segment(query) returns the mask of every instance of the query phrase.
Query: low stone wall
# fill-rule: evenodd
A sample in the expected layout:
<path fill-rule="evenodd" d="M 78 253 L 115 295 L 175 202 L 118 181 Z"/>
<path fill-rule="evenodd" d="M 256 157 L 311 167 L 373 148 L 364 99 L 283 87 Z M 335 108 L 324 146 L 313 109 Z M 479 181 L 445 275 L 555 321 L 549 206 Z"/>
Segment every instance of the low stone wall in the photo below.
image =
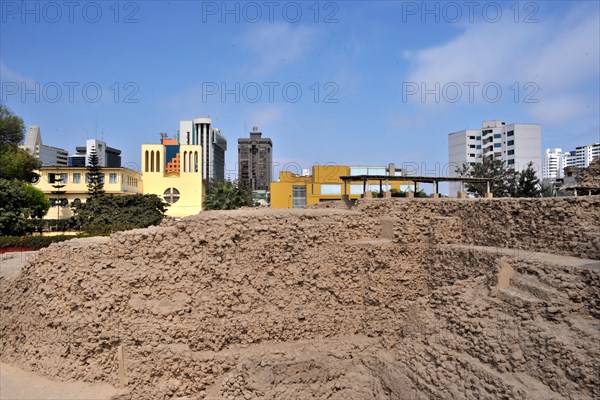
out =
<path fill-rule="evenodd" d="M 386 218 L 394 221 L 397 239 L 404 242 L 458 243 L 512 248 L 569 255 L 600 260 L 600 196 L 571 197 L 528 199 L 360 199 L 355 209 L 372 218 L 373 235 L 377 228 L 377 221 Z"/>

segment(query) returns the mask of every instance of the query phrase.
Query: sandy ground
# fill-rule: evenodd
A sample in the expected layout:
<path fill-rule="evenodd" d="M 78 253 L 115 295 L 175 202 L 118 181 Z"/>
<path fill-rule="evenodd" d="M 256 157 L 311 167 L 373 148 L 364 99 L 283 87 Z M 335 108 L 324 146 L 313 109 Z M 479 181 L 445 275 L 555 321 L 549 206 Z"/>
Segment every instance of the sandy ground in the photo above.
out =
<path fill-rule="evenodd" d="M 26 371 L 4 363 L 0 363 L 0 400 L 52 400 L 57 399 L 72 400 L 108 400 L 121 392 L 108 384 L 102 383 L 93 384 L 82 382 L 62 382 L 49 379 L 41 375 Z M 22 252 L 8 253 L 0 255 L 0 278 L 13 279 L 19 275 L 22 267 L 28 259 L 37 255 L 36 251 Z"/>
<path fill-rule="evenodd" d="M 109 400 L 114 396 L 122 392 L 106 383 L 62 382 L 51 380 L 43 376 L 19 369 L 4 363 L 0 363 L 0 399 L 5 400 L 97 400 Z"/>

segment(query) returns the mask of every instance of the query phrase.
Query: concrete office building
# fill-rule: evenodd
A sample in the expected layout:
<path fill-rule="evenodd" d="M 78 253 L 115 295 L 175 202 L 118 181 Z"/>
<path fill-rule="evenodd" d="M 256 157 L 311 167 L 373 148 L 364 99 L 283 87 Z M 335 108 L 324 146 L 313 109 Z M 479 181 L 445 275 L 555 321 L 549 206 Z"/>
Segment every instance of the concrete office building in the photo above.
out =
<path fill-rule="evenodd" d="M 105 142 L 97 139 L 88 139 L 86 142 L 86 146 L 80 146 L 76 147 L 77 153 L 68 157 L 68 166 L 73 167 L 83 167 L 89 165 L 89 155 L 94 147 L 98 156 L 99 164 L 102 167 L 106 167 L 117 168 L 121 167 L 121 150 L 110 147 L 107 146 Z"/>
<path fill-rule="evenodd" d="M 223 134 L 217 129 L 211 127 L 212 122 L 211 118 L 206 117 L 202 117 L 189 121 L 180 121 L 180 126 L 177 135 L 177 142 L 182 145 L 198 145 L 202 146 L 202 175 L 204 180 L 210 182 L 223 182 L 225 179 L 225 153 L 227 149 L 227 141 Z"/>
<path fill-rule="evenodd" d="M 238 138 L 238 179 L 241 185 L 249 188 L 253 191 L 260 190 L 270 190 L 270 185 L 272 178 L 272 142 L 270 138 L 262 138 L 262 133 L 254 126 L 249 138 Z"/>
<path fill-rule="evenodd" d="M 596 143 L 585 146 L 578 146 L 575 150 L 565 153 L 563 163 L 564 167 L 568 167 L 587 168 L 592 161 L 600 156 L 600 143 Z"/>
<path fill-rule="evenodd" d="M 458 176 L 455 169 L 466 163 L 472 164 L 482 162 L 484 157 L 490 157 L 504 161 L 507 166 L 519 171 L 525 169 L 531 161 L 539 177 L 542 167 L 541 132 L 541 126 L 537 124 L 514 123 L 510 124 L 497 120 L 483 121 L 481 129 L 468 129 L 448 134 L 449 165 L 448 172 L 451 177 Z M 460 185 L 456 183 L 450 183 L 450 194 L 455 195 L 460 189 Z"/>
<path fill-rule="evenodd" d="M 25 143 L 21 148 L 25 149 L 37 159 L 39 160 L 42 166 L 67 166 L 68 151 L 60 148 L 44 145 L 42 141 L 41 131 L 39 126 L 30 126 Z"/>
<path fill-rule="evenodd" d="M 561 148 L 547 148 L 544 153 L 544 157 L 542 167 L 542 179 L 551 180 L 555 180 L 564 176 L 563 172 L 564 166 L 563 161 L 564 159 Z"/>

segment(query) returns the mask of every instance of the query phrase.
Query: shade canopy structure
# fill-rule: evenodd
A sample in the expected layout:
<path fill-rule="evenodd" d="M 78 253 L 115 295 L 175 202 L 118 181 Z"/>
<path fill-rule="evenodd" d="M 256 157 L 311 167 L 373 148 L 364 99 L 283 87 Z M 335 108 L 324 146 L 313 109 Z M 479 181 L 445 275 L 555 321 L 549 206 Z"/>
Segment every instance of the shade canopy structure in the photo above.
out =
<path fill-rule="evenodd" d="M 439 182 L 460 182 L 464 192 L 464 183 L 486 183 L 487 187 L 486 193 L 490 193 L 490 184 L 495 178 L 480 178 L 458 177 L 442 177 L 420 176 L 399 176 L 377 175 L 356 175 L 352 176 L 340 176 L 340 178 L 344 183 L 344 194 L 347 194 L 347 182 L 363 182 L 363 186 L 365 191 L 368 181 L 379 181 L 380 187 L 380 191 L 383 191 L 383 182 L 394 181 L 408 181 L 413 183 L 415 192 L 416 192 L 416 183 L 430 183 L 434 184 L 434 193 L 438 195 L 438 186 Z"/>

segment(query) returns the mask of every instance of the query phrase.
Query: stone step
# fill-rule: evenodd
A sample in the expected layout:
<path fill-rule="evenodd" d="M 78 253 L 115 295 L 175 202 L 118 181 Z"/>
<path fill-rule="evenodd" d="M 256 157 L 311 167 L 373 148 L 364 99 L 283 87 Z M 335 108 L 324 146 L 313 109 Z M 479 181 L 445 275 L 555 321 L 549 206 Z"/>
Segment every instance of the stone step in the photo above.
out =
<path fill-rule="evenodd" d="M 511 277 L 510 282 L 511 286 L 528 293 L 537 298 L 548 302 L 552 302 L 564 297 L 558 290 L 542 282 L 536 277 L 532 275 L 517 274 Z"/>
<path fill-rule="evenodd" d="M 498 289 L 498 296 L 501 300 L 514 306 L 519 308 L 523 307 L 527 307 L 534 306 L 538 304 L 542 303 L 542 300 L 532 295 L 532 294 L 514 286 L 509 286 L 511 287 Z"/>

